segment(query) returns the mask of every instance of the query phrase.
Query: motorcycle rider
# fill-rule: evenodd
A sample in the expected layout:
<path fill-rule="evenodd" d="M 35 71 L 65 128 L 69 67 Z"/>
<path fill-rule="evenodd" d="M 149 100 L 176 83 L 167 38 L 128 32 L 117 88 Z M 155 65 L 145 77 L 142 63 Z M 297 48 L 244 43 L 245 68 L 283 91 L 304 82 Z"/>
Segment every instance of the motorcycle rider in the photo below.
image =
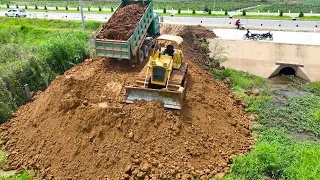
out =
<path fill-rule="evenodd" d="M 240 19 L 238 19 L 235 24 L 236 24 L 238 30 L 240 27 Z"/>

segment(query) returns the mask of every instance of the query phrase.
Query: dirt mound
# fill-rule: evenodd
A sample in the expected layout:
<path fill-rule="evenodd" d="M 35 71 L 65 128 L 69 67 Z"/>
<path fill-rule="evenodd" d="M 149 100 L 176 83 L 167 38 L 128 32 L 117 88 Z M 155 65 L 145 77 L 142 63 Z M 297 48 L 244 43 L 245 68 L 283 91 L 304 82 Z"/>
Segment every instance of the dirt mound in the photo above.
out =
<path fill-rule="evenodd" d="M 101 39 L 107 38 L 105 39 L 120 40 L 128 40 L 132 34 L 139 23 L 140 20 L 146 10 L 148 6 L 147 5 L 137 4 L 133 4 L 131 5 L 127 5 L 118 9 L 113 15 L 111 19 L 106 23 L 103 26 L 103 30 L 96 36 Z"/>
<path fill-rule="evenodd" d="M 227 87 L 211 80 L 206 72 L 191 62 L 187 55 L 186 60 L 189 64 L 187 90 L 185 103 L 182 111 L 166 110 L 160 102 L 138 102 L 134 104 L 125 104 L 125 85 L 131 84 L 142 68 L 142 65 L 134 68 L 123 66 L 117 63 L 95 58 L 74 67 L 54 80 L 48 89 L 38 95 L 34 101 L 20 108 L 16 114 L 16 117 L 1 126 L 6 149 L 10 154 L 8 164 L 14 169 L 34 169 L 40 172 L 39 176 L 48 179 L 52 178 L 59 179 L 142 179 L 187 179 L 193 176 L 205 179 L 216 176 L 221 176 L 229 170 L 233 157 L 237 154 L 247 153 L 252 143 L 250 122 L 243 113 L 243 108 L 240 101 L 229 91 Z"/>
<path fill-rule="evenodd" d="M 185 25 L 171 24 L 162 23 L 160 24 L 161 34 L 165 34 L 176 35 L 181 32 L 183 31 L 186 26 Z"/>
<path fill-rule="evenodd" d="M 199 25 L 197 26 L 187 26 L 177 35 L 181 36 L 184 40 L 184 48 L 186 48 L 184 51 L 184 56 L 206 69 L 209 66 L 210 60 L 208 45 L 206 38 L 208 39 L 211 38 L 215 38 L 216 36 L 213 32 Z M 203 40 L 200 39 L 203 38 Z"/>

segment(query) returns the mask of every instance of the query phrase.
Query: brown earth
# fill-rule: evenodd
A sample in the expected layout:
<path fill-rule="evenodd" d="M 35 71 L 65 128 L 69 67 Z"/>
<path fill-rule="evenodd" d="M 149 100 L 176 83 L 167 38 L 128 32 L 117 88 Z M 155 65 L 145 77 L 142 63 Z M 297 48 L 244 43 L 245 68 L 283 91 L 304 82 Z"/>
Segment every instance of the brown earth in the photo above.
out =
<path fill-rule="evenodd" d="M 110 62 L 101 58 L 94 58 L 74 67 L 55 79 L 51 84 L 48 89 L 38 95 L 34 101 L 22 107 L 15 113 L 16 117 L 1 126 L 1 134 L 5 143 L 5 148 L 9 154 L 8 164 L 13 169 L 33 169 L 40 172 L 38 176 L 48 179 L 139 179 L 191 179 L 196 176 L 205 179 L 212 177 L 220 177 L 229 171 L 233 156 L 247 153 L 252 146 L 251 127 L 250 121 L 243 112 L 243 105 L 227 87 L 209 78 L 208 73 L 197 65 L 203 61 L 199 57 L 204 57 L 203 51 L 198 52 L 194 51 L 186 52 L 190 48 L 185 48 L 185 61 L 189 63 L 187 89 L 185 103 L 181 111 L 164 109 L 162 104 L 158 102 L 138 102 L 134 104 L 124 104 L 125 94 L 124 86 L 132 83 L 144 65 L 140 65 L 133 68 L 117 62 Z M 200 27 L 187 27 L 188 32 L 193 33 L 187 41 L 195 45 L 198 37 L 192 35 L 202 29 L 205 35 L 210 32 L 204 30 Z"/>
<path fill-rule="evenodd" d="M 96 36 L 101 39 L 123 40 L 128 40 L 132 34 L 139 23 L 140 20 L 146 10 L 148 6 L 147 5 L 137 4 L 133 4 L 131 5 L 127 5 L 118 9 L 112 16 L 112 17 L 108 22 L 103 24 L 103 30 Z"/>

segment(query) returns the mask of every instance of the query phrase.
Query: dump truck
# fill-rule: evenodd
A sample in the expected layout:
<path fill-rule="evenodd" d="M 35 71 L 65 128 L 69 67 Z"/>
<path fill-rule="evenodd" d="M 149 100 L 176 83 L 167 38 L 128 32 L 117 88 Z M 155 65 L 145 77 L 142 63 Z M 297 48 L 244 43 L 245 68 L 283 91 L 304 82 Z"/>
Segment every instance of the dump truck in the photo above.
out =
<path fill-rule="evenodd" d="M 96 55 L 106 57 L 110 59 L 127 60 L 133 64 L 141 62 L 146 58 L 150 56 L 150 50 L 154 43 L 154 39 L 160 35 L 160 25 L 159 18 L 158 14 L 154 13 L 152 5 L 152 0 L 122 0 L 119 6 L 117 7 L 115 12 L 106 23 L 107 23 L 114 18 L 118 10 L 126 6 L 134 4 L 147 5 L 147 7 L 144 13 L 129 39 L 125 40 L 110 39 L 104 38 L 99 38 L 98 35 L 102 32 L 104 28 L 99 31 L 95 39 L 95 45 Z"/>
<path fill-rule="evenodd" d="M 182 110 L 183 101 L 185 96 L 186 85 L 187 83 L 187 74 L 188 64 L 183 61 L 182 44 L 183 40 L 180 36 L 166 35 L 162 35 L 157 38 L 155 43 L 154 48 L 148 62 L 144 67 L 136 80 L 135 84 L 125 87 L 126 91 L 126 103 L 133 103 L 136 101 L 161 101 L 164 105 L 165 108 Z"/>

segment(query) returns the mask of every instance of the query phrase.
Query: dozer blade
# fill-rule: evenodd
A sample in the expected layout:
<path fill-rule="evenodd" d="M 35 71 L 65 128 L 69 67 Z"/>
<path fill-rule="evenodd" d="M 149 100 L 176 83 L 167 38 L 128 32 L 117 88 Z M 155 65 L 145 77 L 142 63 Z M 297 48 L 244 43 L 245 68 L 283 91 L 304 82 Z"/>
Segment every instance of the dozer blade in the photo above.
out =
<path fill-rule="evenodd" d="M 156 89 L 152 89 L 140 87 L 126 86 L 126 103 L 134 103 L 134 101 L 138 100 L 151 101 L 156 100 L 163 102 L 165 108 L 176 109 L 180 110 L 182 106 L 183 100 L 184 87 L 177 91 L 160 90 Z"/>

